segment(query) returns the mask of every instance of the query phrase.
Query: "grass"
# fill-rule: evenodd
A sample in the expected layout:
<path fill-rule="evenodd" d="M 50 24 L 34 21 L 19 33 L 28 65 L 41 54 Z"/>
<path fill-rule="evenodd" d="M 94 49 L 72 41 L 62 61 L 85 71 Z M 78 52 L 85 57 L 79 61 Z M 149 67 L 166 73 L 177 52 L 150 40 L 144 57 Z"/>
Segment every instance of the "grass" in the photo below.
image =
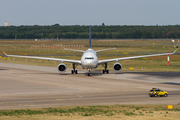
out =
<path fill-rule="evenodd" d="M 172 110 L 164 109 L 168 107 L 168 105 L 124 105 L 126 106 L 118 105 L 110 105 L 108 106 L 90 106 L 70 107 L 59 107 L 39 108 L 28 109 L 10 110 L 0 110 L 0 119 L 8 119 L 6 120 L 15 119 L 36 119 L 64 119 L 70 119 L 70 120 L 75 118 L 80 119 L 102 119 L 100 118 L 109 119 L 120 119 L 118 120 L 125 119 L 151 119 L 151 117 L 154 119 L 162 119 L 166 116 L 166 119 L 178 119 L 180 116 L 180 106 L 178 105 L 173 105 L 174 109 Z M 136 109 L 139 108 L 138 110 Z"/>

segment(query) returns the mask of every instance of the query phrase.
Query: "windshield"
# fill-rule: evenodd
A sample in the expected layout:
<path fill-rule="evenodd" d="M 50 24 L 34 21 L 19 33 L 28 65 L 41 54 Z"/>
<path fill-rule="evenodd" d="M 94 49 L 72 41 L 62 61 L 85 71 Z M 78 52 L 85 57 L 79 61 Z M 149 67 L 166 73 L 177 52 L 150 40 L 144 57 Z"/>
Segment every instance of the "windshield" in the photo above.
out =
<path fill-rule="evenodd" d="M 89 59 L 87 60 L 94 59 L 93 57 L 85 57 L 85 60 Z"/>

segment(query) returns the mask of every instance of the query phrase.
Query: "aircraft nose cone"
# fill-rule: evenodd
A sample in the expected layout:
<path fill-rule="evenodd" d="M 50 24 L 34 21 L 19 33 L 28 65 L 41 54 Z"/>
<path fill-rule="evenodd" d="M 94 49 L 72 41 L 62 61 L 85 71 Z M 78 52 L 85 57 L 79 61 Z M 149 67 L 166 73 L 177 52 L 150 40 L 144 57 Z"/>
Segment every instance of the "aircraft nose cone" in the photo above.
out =
<path fill-rule="evenodd" d="M 86 68 L 93 68 L 97 65 L 92 61 L 87 61 L 83 63 L 83 66 Z"/>
<path fill-rule="evenodd" d="M 93 64 L 91 62 L 87 62 L 83 65 L 90 66 Z"/>

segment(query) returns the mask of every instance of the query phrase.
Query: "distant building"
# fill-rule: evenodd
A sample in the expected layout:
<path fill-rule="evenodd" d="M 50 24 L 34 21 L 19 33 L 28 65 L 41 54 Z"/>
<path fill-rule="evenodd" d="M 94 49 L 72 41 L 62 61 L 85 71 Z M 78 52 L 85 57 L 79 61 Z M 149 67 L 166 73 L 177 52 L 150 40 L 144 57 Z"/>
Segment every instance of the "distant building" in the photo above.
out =
<path fill-rule="evenodd" d="M 5 27 L 8 26 L 8 22 L 5 22 L 4 25 Z"/>

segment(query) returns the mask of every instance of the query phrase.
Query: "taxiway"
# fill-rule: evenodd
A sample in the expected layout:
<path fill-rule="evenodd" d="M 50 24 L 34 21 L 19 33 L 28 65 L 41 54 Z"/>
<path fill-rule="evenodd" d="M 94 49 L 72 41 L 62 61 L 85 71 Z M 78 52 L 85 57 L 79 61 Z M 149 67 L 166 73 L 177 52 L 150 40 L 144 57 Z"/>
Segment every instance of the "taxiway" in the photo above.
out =
<path fill-rule="evenodd" d="M 7 109 L 37 108 L 46 107 L 71 106 L 94 105 L 103 105 L 126 104 L 176 104 L 180 103 L 180 72 L 156 72 L 152 73 L 144 72 L 123 72 L 117 73 L 113 71 L 110 71 L 110 74 L 102 74 L 102 71 L 95 70 L 91 72 L 94 74 L 90 77 L 84 74 L 88 71 L 79 70 L 79 74 L 70 74 L 70 70 L 63 74 L 61 74 L 58 72 L 56 67 L 37 66 L 6 63 L 0 63 L 0 110 Z M 156 87 L 164 90 L 169 93 L 169 97 L 164 97 L 150 98 L 148 94 L 149 90 L 153 87 Z"/>

